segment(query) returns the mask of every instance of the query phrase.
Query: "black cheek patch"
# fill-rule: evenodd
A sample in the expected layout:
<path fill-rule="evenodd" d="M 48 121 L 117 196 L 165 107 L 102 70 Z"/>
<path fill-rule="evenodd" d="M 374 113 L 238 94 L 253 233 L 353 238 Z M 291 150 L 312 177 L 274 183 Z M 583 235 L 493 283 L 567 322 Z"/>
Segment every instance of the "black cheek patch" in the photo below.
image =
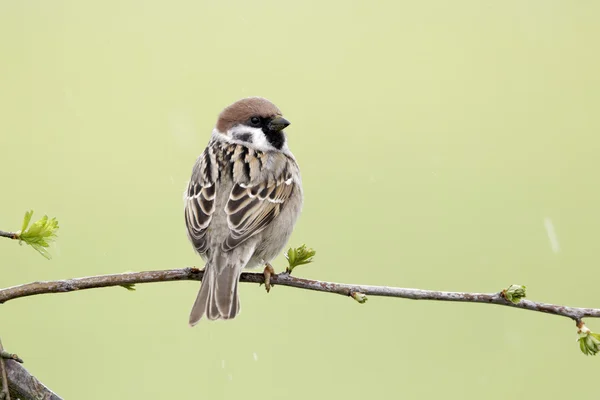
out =
<path fill-rule="evenodd" d="M 252 143 L 252 134 L 250 133 L 238 133 L 236 134 L 235 135 L 235 139 L 240 141 Z"/>

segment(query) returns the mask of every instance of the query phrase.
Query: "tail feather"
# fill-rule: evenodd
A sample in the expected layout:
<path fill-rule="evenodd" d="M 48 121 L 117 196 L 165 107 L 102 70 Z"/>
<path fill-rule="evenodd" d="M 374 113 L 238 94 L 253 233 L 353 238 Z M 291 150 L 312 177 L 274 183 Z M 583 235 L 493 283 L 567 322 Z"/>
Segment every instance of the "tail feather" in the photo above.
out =
<path fill-rule="evenodd" d="M 192 326 L 196 325 L 205 315 L 208 320 L 229 319 L 235 318 L 240 310 L 240 306 L 238 292 L 238 282 L 243 266 L 228 264 L 226 257 L 215 257 L 216 264 L 207 263 L 199 292 L 190 314 L 189 323 Z"/>
<path fill-rule="evenodd" d="M 190 326 L 195 326 L 206 313 L 208 318 L 212 314 L 211 309 L 210 300 L 212 297 L 212 289 L 214 286 L 213 281 L 214 281 L 212 268 L 207 264 L 205 268 L 201 286 L 191 311 L 189 321 Z"/>
<path fill-rule="evenodd" d="M 211 280 L 207 283 L 208 288 L 207 289 L 208 291 L 207 302 L 205 306 L 205 312 L 208 320 L 214 320 L 219 319 L 221 314 L 218 308 L 216 299 L 217 285 L 216 281 L 217 277 L 214 271 L 210 274 Z"/>
<path fill-rule="evenodd" d="M 216 280 L 216 289 L 214 292 L 216 304 L 220 313 L 220 318 L 225 319 L 229 319 L 233 318 L 238 314 L 239 308 L 239 300 L 237 292 L 239 277 L 241 270 L 234 265 L 226 265 L 218 274 Z"/>
<path fill-rule="evenodd" d="M 229 318 L 231 319 L 235 317 L 239 313 L 240 309 L 240 303 L 238 294 L 238 290 L 239 278 L 241 274 L 240 272 L 235 282 L 235 286 L 233 290 L 233 295 L 231 303 L 231 307 L 229 311 Z"/>

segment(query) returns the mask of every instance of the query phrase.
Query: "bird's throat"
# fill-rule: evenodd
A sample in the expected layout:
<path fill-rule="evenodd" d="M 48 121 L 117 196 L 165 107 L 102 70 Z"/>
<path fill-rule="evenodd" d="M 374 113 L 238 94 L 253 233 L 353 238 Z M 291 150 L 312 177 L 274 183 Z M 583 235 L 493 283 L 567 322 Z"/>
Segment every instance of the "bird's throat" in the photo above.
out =
<path fill-rule="evenodd" d="M 275 149 L 280 150 L 281 150 L 283 146 L 285 143 L 285 136 L 283 132 L 281 131 L 272 131 L 268 130 L 264 132 L 265 136 L 268 141 Z"/>

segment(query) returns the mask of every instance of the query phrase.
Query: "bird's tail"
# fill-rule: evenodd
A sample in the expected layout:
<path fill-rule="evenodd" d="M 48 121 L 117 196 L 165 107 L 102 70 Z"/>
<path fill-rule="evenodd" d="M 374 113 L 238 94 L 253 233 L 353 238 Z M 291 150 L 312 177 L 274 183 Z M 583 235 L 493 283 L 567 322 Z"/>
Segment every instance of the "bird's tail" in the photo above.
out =
<path fill-rule="evenodd" d="M 203 316 L 210 320 L 225 319 L 232 319 L 239 313 L 240 307 L 238 293 L 238 282 L 243 266 L 229 263 L 226 256 L 219 254 L 206 264 L 200 290 L 191 311 L 189 323 L 192 327 L 200 321 Z"/>

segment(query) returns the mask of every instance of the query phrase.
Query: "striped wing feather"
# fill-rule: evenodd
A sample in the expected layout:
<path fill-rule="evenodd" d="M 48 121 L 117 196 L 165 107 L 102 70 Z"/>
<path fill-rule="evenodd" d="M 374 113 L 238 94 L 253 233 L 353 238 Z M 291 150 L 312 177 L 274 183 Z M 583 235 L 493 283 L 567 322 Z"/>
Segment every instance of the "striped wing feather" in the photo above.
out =
<path fill-rule="evenodd" d="M 189 236 L 194 246 L 199 253 L 203 253 L 207 251 L 208 242 L 206 236 L 207 228 L 209 227 L 215 208 L 216 184 L 212 183 L 208 185 L 203 186 L 198 182 L 190 181 L 186 196 L 185 219 Z"/>
<path fill-rule="evenodd" d="M 286 201 L 291 197 L 294 187 L 292 178 L 287 168 L 280 169 L 278 178 L 272 175 L 266 180 L 258 180 L 262 163 L 259 159 L 262 155 L 257 154 L 243 146 L 221 148 L 215 155 L 207 148 L 196 165 L 185 198 L 185 216 L 189 237 L 198 252 L 203 254 L 208 248 L 207 231 L 215 210 L 215 200 L 218 183 L 214 182 L 225 173 L 230 172 L 230 176 L 234 183 L 225 207 L 230 233 L 222 244 L 224 252 L 235 248 L 252 236 L 264 230 L 279 214 Z M 220 170 L 213 166 L 211 158 L 220 166 Z"/>
<path fill-rule="evenodd" d="M 223 250 L 227 251 L 236 247 L 249 238 L 265 229 L 279 214 L 285 202 L 292 195 L 293 189 L 292 179 L 283 180 L 283 177 L 275 181 L 263 182 L 251 186 L 240 183 L 234 184 L 228 201 L 225 210 L 228 217 L 229 235 L 223 244 Z"/>

